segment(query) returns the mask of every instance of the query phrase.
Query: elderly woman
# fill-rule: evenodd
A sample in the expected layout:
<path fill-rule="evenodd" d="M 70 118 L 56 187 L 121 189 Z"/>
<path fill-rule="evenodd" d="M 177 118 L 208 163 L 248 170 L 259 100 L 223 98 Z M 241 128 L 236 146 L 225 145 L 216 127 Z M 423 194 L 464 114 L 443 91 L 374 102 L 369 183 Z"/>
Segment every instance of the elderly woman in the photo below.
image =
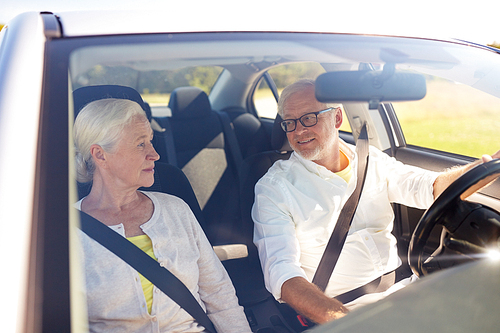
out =
<path fill-rule="evenodd" d="M 165 267 L 185 284 L 208 314 L 218 332 L 251 332 L 242 309 L 238 304 L 234 289 L 226 272 L 211 247 L 196 219 L 186 203 L 177 197 L 161 193 L 139 191 L 139 187 L 150 187 L 154 181 L 154 166 L 159 157 L 151 143 L 153 132 L 142 108 L 136 102 L 120 99 L 105 99 L 88 103 L 79 114 L 74 124 L 74 140 L 76 151 L 77 174 L 79 182 L 92 182 L 91 193 L 76 204 L 77 208 L 94 217 L 135 244 Z M 205 330 L 189 314 L 127 264 L 93 240 L 82 233 L 83 255 L 85 262 L 86 286 L 90 331 L 97 332 L 199 332 Z"/>

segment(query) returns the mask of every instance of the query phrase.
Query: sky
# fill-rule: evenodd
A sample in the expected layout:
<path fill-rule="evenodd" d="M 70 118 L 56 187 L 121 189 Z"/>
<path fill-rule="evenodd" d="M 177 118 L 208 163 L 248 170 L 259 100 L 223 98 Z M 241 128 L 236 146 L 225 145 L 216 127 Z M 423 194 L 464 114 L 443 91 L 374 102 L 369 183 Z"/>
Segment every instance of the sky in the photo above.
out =
<path fill-rule="evenodd" d="M 246 0 L 241 2 L 236 0 L 144 0 L 140 1 L 134 0 L 0 0 L 0 23 L 4 24 L 20 13 L 27 11 L 49 11 L 56 12 L 74 10 L 150 9 L 163 10 L 167 20 L 170 14 L 182 9 L 178 7 L 180 2 L 187 4 L 190 10 L 203 10 L 204 6 L 213 6 L 221 16 L 214 19 L 223 19 L 224 12 L 234 15 L 253 15 L 257 18 L 262 11 L 277 13 L 275 20 L 292 20 L 307 27 L 307 20 L 320 21 L 335 31 L 362 33 L 461 39 L 481 44 L 500 43 L 500 30 L 495 22 L 500 15 L 500 7 L 492 0 L 423 0 L 415 1 L 393 0 L 301 0 L 297 1 L 269 0 Z"/>

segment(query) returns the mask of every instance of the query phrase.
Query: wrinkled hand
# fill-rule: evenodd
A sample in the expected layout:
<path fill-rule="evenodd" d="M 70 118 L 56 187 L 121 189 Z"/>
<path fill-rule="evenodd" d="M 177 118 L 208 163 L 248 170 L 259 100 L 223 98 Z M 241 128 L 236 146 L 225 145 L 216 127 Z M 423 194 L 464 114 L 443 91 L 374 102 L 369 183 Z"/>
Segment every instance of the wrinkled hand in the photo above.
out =
<path fill-rule="evenodd" d="M 491 160 L 500 158 L 500 150 L 498 151 L 492 155 L 483 155 L 482 158 L 482 162 L 485 163 L 491 161 Z"/>
<path fill-rule="evenodd" d="M 461 199 L 464 200 L 469 196 L 474 193 L 483 188 L 489 185 L 496 179 L 500 176 L 500 174 L 496 173 L 491 175 L 484 179 L 483 179 L 476 184 L 471 187 L 460 196 Z M 493 159 L 497 159 L 500 158 L 500 150 L 498 151 L 492 155 L 483 155 L 481 159 L 483 164 L 493 160 Z M 475 164 L 477 165 L 477 162 L 470 165 L 472 166 Z"/>
<path fill-rule="evenodd" d="M 434 189 L 434 198 L 436 198 L 453 182 L 462 175 L 474 167 L 482 163 L 488 162 L 494 159 L 500 159 L 500 149 L 492 155 L 483 155 L 481 159 L 465 165 L 458 167 L 451 168 L 446 171 L 441 173 L 436 179 L 433 185 Z M 468 190 L 461 195 L 461 199 L 463 200 L 475 192 L 489 184 L 499 176 L 499 174 L 494 174 L 481 181 L 477 184 L 473 186 Z"/>

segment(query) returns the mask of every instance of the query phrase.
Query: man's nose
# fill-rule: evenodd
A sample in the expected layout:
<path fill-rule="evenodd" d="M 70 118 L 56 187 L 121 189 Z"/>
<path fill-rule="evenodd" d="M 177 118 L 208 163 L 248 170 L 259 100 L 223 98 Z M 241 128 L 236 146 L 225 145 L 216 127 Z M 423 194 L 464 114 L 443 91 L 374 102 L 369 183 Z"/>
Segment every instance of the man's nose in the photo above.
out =
<path fill-rule="evenodd" d="M 297 120 L 296 125 L 295 131 L 298 135 L 299 134 L 303 132 L 308 128 L 304 126 L 301 122 Z"/>

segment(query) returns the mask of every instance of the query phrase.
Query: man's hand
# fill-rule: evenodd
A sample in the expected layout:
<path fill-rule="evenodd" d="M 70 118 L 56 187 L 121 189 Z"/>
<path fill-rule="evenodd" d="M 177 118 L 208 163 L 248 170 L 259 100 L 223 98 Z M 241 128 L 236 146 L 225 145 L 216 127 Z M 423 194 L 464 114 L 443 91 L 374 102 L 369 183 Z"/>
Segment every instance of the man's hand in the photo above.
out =
<path fill-rule="evenodd" d="M 327 297 L 318 287 L 301 277 L 295 277 L 286 281 L 282 286 L 282 292 L 281 299 L 287 303 L 299 313 L 305 316 L 314 322 L 320 324 L 343 317 L 349 312 L 340 301 Z"/>
<path fill-rule="evenodd" d="M 482 158 L 482 162 L 485 163 L 491 161 L 492 159 L 496 159 L 500 158 L 500 150 L 498 151 L 494 154 L 490 156 L 491 155 L 483 155 Z"/>
<path fill-rule="evenodd" d="M 439 175 L 436 179 L 434 183 L 434 198 L 436 198 L 452 183 L 458 178 L 465 173 L 477 165 L 491 161 L 491 160 L 500 158 L 500 150 L 492 155 L 483 155 L 482 158 L 474 162 L 461 166 L 454 167 L 445 171 Z M 461 196 L 462 200 L 484 187 L 490 183 L 498 177 L 498 175 L 493 175 L 480 182 L 475 186 L 472 187 Z"/>

